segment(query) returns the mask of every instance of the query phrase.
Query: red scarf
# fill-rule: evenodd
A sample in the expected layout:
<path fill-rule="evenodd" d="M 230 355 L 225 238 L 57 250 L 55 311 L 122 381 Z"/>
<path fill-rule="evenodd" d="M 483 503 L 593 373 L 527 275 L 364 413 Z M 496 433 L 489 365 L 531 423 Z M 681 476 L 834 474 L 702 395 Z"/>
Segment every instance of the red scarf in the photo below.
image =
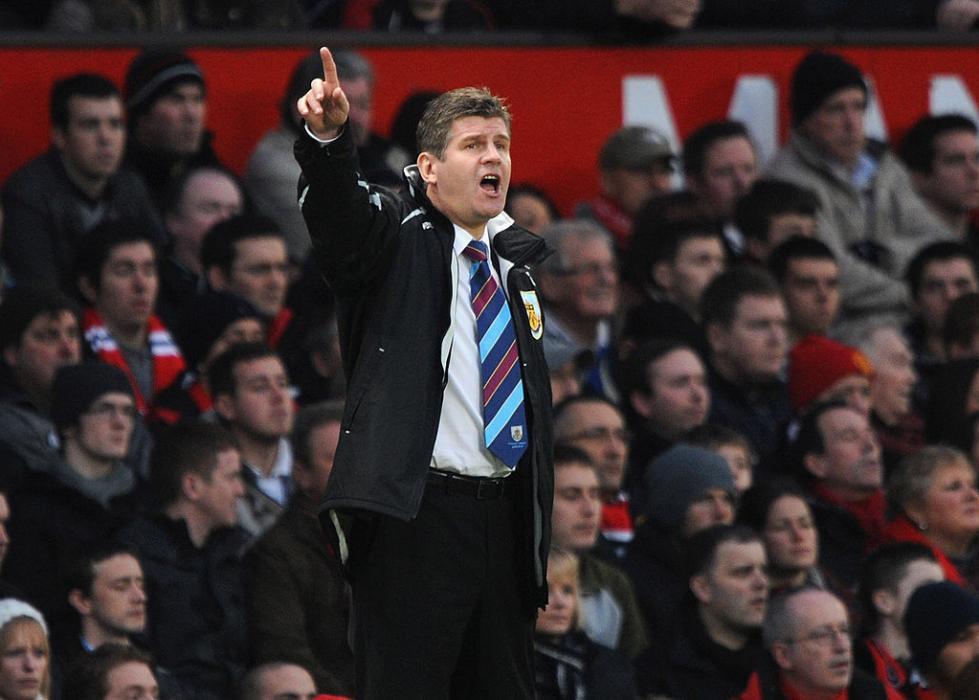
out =
<path fill-rule="evenodd" d="M 811 700 L 811 698 L 804 693 L 799 691 L 788 682 L 781 673 L 779 684 L 785 700 Z M 833 695 L 828 697 L 827 700 L 848 700 L 848 688 L 846 688 Z"/>
<path fill-rule="evenodd" d="M 600 529 L 603 535 L 611 541 L 620 542 L 630 542 L 633 537 L 633 523 L 629 508 L 628 499 L 621 494 L 608 501 L 603 502 L 601 510 L 601 518 Z"/>
<path fill-rule="evenodd" d="M 931 550 L 944 572 L 946 579 L 968 589 L 972 588 L 971 584 L 964 578 L 957 568 L 940 549 L 933 545 L 923 533 L 903 513 L 888 524 L 885 531 L 885 536 L 888 541 L 899 542 L 914 542 L 923 544 Z"/>
<path fill-rule="evenodd" d="M 886 513 L 886 499 L 882 490 L 878 490 L 869 496 L 861 499 L 851 501 L 843 499 L 819 483 L 814 483 L 811 490 L 820 500 L 839 507 L 848 512 L 857 520 L 862 530 L 867 535 L 866 552 L 872 551 L 885 541 Z"/>
<path fill-rule="evenodd" d="M 627 214 L 614 202 L 603 195 L 591 201 L 590 204 L 593 217 L 614 236 L 617 248 L 621 250 L 627 249 L 632 230 L 633 218 Z"/>
<path fill-rule="evenodd" d="M 287 308 L 283 308 L 269 323 L 267 331 L 267 342 L 270 348 L 277 349 L 280 342 L 293 317 L 293 312 Z"/>
<path fill-rule="evenodd" d="M 147 325 L 147 339 L 153 362 L 153 391 L 154 395 L 171 384 L 185 370 L 185 363 L 179 349 L 169 332 L 157 316 L 151 315 Z M 83 325 L 85 338 L 93 352 L 100 361 L 118 367 L 125 373 L 131 384 L 138 409 L 142 415 L 146 415 L 153 397 L 144 397 L 140 392 L 134 377 L 120 349 L 99 314 L 93 308 L 84 310 Z"/>

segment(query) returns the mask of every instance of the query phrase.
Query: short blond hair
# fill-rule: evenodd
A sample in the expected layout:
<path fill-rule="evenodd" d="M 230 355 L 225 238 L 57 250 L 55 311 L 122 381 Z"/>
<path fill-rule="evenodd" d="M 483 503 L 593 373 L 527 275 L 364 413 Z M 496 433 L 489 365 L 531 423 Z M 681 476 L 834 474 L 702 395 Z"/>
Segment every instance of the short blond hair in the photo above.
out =
<path fill-rule="evenodd" d="M 426 108 L 417 126 L 416 139 L 419 152 L 430 153 L 440 160 L 444 157 L 452 124 L 458 119 L 471 116 L 502 119 L 510 133 L 512 117 L 504 99 L 491 93 L 488 88 L 465 87 L 446 92 L 432 100 Z"/>
<path fill-rule="evenodd" d="M 577 629 L 583 629 L 583 614 L 580 585 L 580 562 L 578 556 L 570 550 L 553 545 L 549 550 L 547 571 L 549 582 L 560 581 L 568 581 L 573 583 L 575 590 L 575 612 L 573 626 Z"/>

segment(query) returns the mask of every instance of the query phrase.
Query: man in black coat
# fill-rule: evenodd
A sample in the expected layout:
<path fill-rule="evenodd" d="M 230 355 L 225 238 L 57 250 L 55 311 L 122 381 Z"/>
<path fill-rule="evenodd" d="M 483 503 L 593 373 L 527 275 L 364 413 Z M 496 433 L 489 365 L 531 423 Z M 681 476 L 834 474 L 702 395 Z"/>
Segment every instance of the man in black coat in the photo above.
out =
<path fill-rule="evenodd" d="M 324 80 L 317 79 L 298 105 L 308 133 L 297 142 L 296 155 L 303 171 L 300 202 L 312 236 L 314 257 L 335 292 L 348 395 L 334 467 L 322 506 L 322 517 L 350 574 L 353 587 L 354 643 L 360 697 L 532 697 L 532 634 L 535 609 L 546 602 L 545 577 L 552 493 L 549 379 L 543 353 L 543 323 L 539 296 L 528 268 L 547 253 L 542 240 L 515 226 L 503 210 L 510 173 L 510 113 L 486 90 L 467 88 L 447 92 L 431 102 L 419 124 L 419 160 L 406 177 L 406 198 L 368 185 L 361 177 L 348 121 L 349 105 L 328 49 L 322 48 Z"/>

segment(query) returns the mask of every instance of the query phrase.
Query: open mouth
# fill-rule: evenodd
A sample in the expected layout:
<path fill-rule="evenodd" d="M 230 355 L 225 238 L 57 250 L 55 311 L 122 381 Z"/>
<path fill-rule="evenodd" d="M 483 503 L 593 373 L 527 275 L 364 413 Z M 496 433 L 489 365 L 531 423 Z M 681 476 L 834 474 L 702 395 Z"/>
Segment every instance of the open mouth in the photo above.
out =
<path fill-rule="evenodd" d="M 482 177 L 480 181 L 480 188 L 490 194 L 498 194 L 500 189 L 500 180 L 499 176 L 490 174 Z"/>

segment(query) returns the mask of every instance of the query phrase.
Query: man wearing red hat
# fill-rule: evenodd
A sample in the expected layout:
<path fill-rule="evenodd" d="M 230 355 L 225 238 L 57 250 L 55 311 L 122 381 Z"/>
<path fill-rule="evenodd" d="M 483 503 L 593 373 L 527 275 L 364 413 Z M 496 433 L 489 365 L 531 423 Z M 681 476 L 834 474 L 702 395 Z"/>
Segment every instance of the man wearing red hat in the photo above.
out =
<path fill-rule="evenodd" d="M 861 351 L 822 336 L 813 334 L 805 337 L 792 348 L 789 354 L 789 391 L 791 404 L 794 412 L 799 415 L 815 402 L 839 399 L 858 411 L 865 417 L 869 417 L 871 408 L 871 382 L 874 372 L 873 366 Z"/>

